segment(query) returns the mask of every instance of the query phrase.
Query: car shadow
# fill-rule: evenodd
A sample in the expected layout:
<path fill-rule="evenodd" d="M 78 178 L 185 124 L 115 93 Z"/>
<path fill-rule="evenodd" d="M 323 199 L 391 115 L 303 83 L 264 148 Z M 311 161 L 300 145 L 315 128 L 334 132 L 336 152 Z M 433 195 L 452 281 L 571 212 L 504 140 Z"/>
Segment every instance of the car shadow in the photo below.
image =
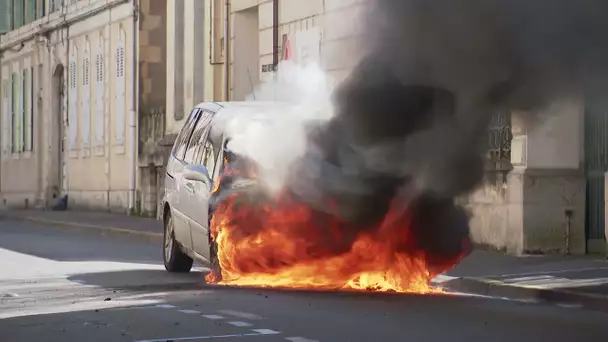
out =
<path fill-rule="evenodd" d="M 159 267 L 159 269 L 145 269 L 123 270 L 103 272 L 82 273 L 68 276 L 67 280 L 80 284 L 98 287 L 108 290 L 139 292 L 181 290 L 190 290 L 203 289 L 205 284 L 203 279 L 208 270 L 201 268 L 196 268 L 188 273 L 170 273 Z"/>

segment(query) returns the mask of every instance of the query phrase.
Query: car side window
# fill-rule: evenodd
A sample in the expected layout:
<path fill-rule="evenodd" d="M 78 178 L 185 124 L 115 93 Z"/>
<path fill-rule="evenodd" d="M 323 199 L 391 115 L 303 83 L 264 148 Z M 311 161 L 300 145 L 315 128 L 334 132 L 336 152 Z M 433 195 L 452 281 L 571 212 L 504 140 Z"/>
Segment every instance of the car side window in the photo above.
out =
<path fill-rule="evenodd" d="M 200 148 L 201 143 L 206 137 L 209 126 L 211 122 L 212 117 L 212 113 L 206 111 L 202 111 L 199 119 L 194 129 L 191 137 L 186 149 L 184 161 L 189 164 L 193 164 L 198 163 L 197 158 L 198 151 Z"/>
<path fill-rule="evenodd" d="M 184 155 L 194 126 L 198 120 L 200 110 L 196 107 L 191 113 L 182 129 L 176 139 L 173 152 L 174 157 L 180 160 L 184 160 Z"/>

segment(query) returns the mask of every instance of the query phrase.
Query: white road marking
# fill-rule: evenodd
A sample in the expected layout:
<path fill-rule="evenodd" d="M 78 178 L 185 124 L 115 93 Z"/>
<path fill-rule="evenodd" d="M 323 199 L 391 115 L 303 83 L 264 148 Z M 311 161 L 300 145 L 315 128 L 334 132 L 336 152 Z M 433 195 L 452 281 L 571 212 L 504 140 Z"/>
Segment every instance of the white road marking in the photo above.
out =
<path fill-rule="evenodd" d="M 177 310 L 180 312 L 187 314 L 201 314 L 201 312 L 196 310 Z"/>
<path fill-rule="evenodd" d="M 160 304 L 155 306 L 158 308 L 163 308 L 167 309 L 171 308 L 175 308 L 175 306 L 167 304 Z"/>
<path fill-rule="evenodd" d="M 451 280 L 458 279 L 458 277 L 454 277 L 445 275 L 439 275 L 437 276 L 430 281 L 433 283 L 443 283 Z"/>
<path fill-rule="evenodd" d="M 601 270 L 608 270 L 608 267 L 593 267 L 589 268 L 569 269 L 560 270 L 546 271 L 533 272 L 519 273 L 506 274 L 488 275 L 483 276 L 489 278 L 493 278 L 498 277 L 503 278 L 519 276 L 537 276 L 547 274 L 571 273 L 578 272 L 592 271 Z"/>
<path fill-rule="evenodd" d="M 255 314 L 232 310 L 218 310 L 218 312 L 237 317 L 246 319 L 255 320 L 259 320 L 264 318 Z"/>
<path fill-rule="evenodd" d="M 559 304 L 555 304 L 559 307 L 573 309 L 579 309 L 583 307 L 583 305 L 581 304 L 577 304 L 561 303 L 557 303 Z"/>
<path fill-rule="evenodd" d="M 287 340 L 291 342 L 320 342 L 316 340 L 312 340 L 301 337 L 289 337 L 284 339 Z"/>
<path fill-rule="evenodd" d="M 280 334 L 280 332 L 269 329 L 254 329 L 252 330 L 258 333 L 263 335 Z"/>
<path fill-rule="evenodd" d="M 254 333 L 235 334 L 227 335 L 208 335 L 204 336 L 182 337 L 167 338 L 148 340 L 140 340 L 135 342 L 156 342 L 179 341 L 187 341 L 208 339 L 231 338 L 253 337 L 258 336 L 267 335 L 270 333 L 259 333 Z M 277 334 L 280 332 L 274 332 L 274 330 L 272 334 Z M 259 329 L 262 330 L 266 330 L 268 329 Z"/>
<path fill-rule="evenodd" d="M 159 307 L 153 306 L 137 306 L 135 307 L 125 307 L 115 308 L 105 309 L 108 311 L 120 311 L 139 310 L 143 310 L 156 309 Z"/>
<path fill-rule="evenodd" d="M 245 327 L 252 326 L 252 324 L 251 323 L 236 321 L 232 321 L 234 322 L 226 322 L 234 326 L 241 327 Z"/>
<path fill-rule="evenodd" d="M 202 317 L 203 317 L 214 320 L 224 319 L 224 317 L 223 316 L 215 315 L 202 315 Z"/>

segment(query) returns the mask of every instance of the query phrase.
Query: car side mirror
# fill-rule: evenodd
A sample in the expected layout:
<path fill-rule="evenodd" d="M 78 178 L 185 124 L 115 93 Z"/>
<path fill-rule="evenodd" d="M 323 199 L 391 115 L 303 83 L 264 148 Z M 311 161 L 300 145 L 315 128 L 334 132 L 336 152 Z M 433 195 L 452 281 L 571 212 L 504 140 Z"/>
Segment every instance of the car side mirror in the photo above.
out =
<path fill-rule="evenodd" d="M 184 178 L 188 180 L 197 181 L 202 182 L 208 186 L 212 185 L 211 184 L 211 180 L 207 170 L 204 165 L 194 165 L 190 165 L 186 166 L 184 173 Z"/>

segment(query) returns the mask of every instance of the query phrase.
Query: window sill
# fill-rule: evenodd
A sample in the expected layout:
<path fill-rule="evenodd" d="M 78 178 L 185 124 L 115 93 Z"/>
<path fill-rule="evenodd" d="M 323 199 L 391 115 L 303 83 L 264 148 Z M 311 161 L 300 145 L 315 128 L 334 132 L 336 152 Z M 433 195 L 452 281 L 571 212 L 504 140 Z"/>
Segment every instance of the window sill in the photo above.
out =
<path fill-rule="evenodd" d="M 105 150 L 103 146 L 99 146 L 94 148 L 94 156 L 104 156 L 105 154 Z"/>

